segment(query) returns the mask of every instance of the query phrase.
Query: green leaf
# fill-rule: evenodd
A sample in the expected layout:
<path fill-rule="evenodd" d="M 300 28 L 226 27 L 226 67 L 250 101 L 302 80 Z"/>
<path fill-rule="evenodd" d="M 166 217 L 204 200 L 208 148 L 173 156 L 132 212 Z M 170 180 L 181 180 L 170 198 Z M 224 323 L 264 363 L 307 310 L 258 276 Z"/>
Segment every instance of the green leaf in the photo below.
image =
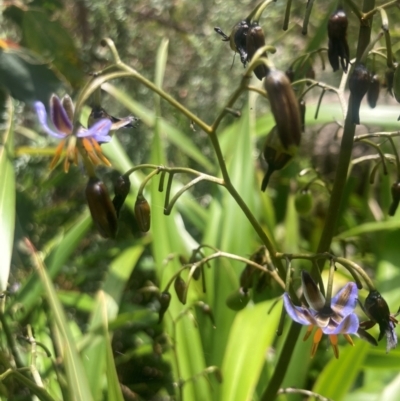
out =
<path fill-rule="evenodd" d="M 134 246 L 127 249 L 115 258 L 110 265 L 102 290 L 97 293 L 95 306 L 90 319 L 88 333 L 83 340 L 83 342 L 88 342 L 89 346 L 85 348 L 83 353 L 85 357 L 84 364 L 88 376 L 89 384 L 95 399 L 101 399 L 101 395 L 103 391 L 103 382 L 101 378 L 104 374 L 107 363 L 107 340 L 102 329 L 99 333 L 99 328 L 103 327 L 104 323 L 104 319 L 112 321 L 118 314 L 120 300 L 127 281 L 136 265 L 139 258 L 144 250 L 144 246 Z"/>
<path fill-rule="evenodd" d="M 13 163 L 14 139 L 13 123 L 14 115 L 14 110 L 11 97 L 8 97 L 7 102 L 8 113 L 4 131 L 0 137 L 0 200 L 0 235 L 1 252 L 0 265 L 0 292 L 4 292 L 7 288 L 12 253 L 15 227 L 15 177 Z"/>
<path fill-rule="evenodd" d="M 355 380 L 362 368 L 364 360 L 371 347 L 367 342 L 355 339 L 353 348 L 348 345 L 342 350 L 341 348 L 339 359 L 332 358 L 328 364 L 319 375 L 317 380 L 312 390 L 313 391 L 325 397 L 338 401 L 342 401 L 354 383 Z"/>
<path fill-rule="evenodd" d="M 45 290 L 46 296 L 53 318 L 60 333 L 63 345 L 65 367 L 67 376 L 68 387 L 71 395 L 71 399 L 75 401 L 92 401 L 93 397 L 89 389 L 87 377 L 81 361 L 80 357 L 76 348 L 76 341 L 71 332 L 65 313 L 57 296 L 52 282 L 46 271 L 46 269 L 38 253 L 34 251 L 32 245 L 28 243 L 28 246 L 32 253 L 32 259 Z"/>
<path fill-rule="evenodd" d="M 70 229 L 65 232 L 61 232 L 48 246 L 48 254 L 45 259 L 46 264 L 48 269 L 48 273 L 51 278 L 55 277 L 77 247 L 82 239 L 86 234 L 92 223 L 89 211 L 85 211 L 81 216 L 72 223 Z M 24 316 L 29 313 L 42 293 L 43 289 L 43 285 L 38 279 L 36 275 L 32 275 L 18 293 L 14 300 L 17 303 L 21 303 L 25 306 L 24 311 Z M 8 305 L 9 309 L 15 303 Z"/>
<path fill-rule="evenodd" d="M 268 348 L 272 345 L 277 327 L 280 314 L 280 308 L 275 307 L 270 314 L 266 314 L 273 302 L 269 301 L 260 303 L 251 308 L 248 308 L 238 313 L 231 328 L 228 342 L 222 366 L 222 371 L 224 380 L 222 386 L 220 399 L 223 401 L 241 401 L 253 399 L 253 395 L 263 366 L 265 362 L 265 355 Z"/>

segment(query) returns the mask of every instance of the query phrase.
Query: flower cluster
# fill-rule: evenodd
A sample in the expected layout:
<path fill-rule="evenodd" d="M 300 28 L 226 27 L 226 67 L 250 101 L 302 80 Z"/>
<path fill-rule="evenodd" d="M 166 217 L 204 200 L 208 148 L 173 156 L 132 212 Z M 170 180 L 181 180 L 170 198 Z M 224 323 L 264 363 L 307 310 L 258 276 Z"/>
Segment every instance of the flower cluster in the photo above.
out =
<path fill-rule="evenodd" d="M 338 344 L 338 334 L 343 334 L 346 340 L 353 346 L 353 342 L 349 334 L 356 334 L 359 327 L 359 320 L 354 311 L 357 304 L 358 291 L 355 283 L 350 282 L 344 287 L 328 302 L 318 288 L 315 282 L 307 272 L 303 270 L 302 275 L 302 283 L 303 293 L 309 307 L 294 305 L 288 294 L 286 292 L 283 297 L 285 309 L 290 317 L 296 322 L 309 327 L 305 336 L 304 341 L 308 338 L 312 332 L 313 328 L 318 327 L 314 335 L 311 356 L 315 355 L 323 334 L 328 334 L 336 359 L 339 355 Z"/>
<path fill-rule="evenodd" d="M 72 123 L 74 111 L 74 106 L 69 96 L 64 96 L 61 101 L 55 94 L 50 98 L 50 119 L 55 129 L 50 128 L 47 121 L 47 114 L 45 106 L 42 102 L 37 101 L 34 105 L 39 121 L 43 129 L 48 135 L 61 140 L 56 150 L 55 155 L 50 165 L 51 170 L 56 166 L 61 156 L 64 147 L 66 147 L 66 156 L 64 162 L 64 171 L 68 172 L 71 163 L 77 164 L 79 146 L 82 146 L 82 150 L 85 150 L 90 160 L 94 164 L 98 164 L 101 162 L 108 166 L 112 165 L 103 154 L 100 147 L 100 143 L 105 143 L 110 141 L 111 137 L 109 133 L 113 122 L 107 118 L 100 119 L 96 122 L 88 129 L 80 127 L 75 131 Z"/>

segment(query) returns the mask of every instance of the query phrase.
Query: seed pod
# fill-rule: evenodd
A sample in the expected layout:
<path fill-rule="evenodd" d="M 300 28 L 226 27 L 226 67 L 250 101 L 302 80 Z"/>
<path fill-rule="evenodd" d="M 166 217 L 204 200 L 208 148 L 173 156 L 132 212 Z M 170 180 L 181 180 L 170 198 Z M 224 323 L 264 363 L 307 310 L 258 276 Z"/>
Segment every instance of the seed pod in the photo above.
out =
<path fill-rule="evenodd" d="M 178 275 L 175 280 L 174 283 L 174 287 L 178 298 L 181 303 L 185 305 L 186 303 L 185 294 L 187 286 L 185 281 Z"/>
<path fill-rule="evenodd" d="M 246 39 L 247 61 L 250 62 L 255 52 L 261 47 L 265 45 L 265 39 L 264 34 L 262 29 L 257 22 L 253 22 L 250 27 L 247 33 Z M 258 66 L 253 70 L 258 79 L 261 80 L 266 76 L 268 71 L 266 66 L 263 64 Z M 263 56 L 268 56 L 264 52 Z"/>
<path fill-rule="evenodd" d="M 103 182 L 96 177 L 90 177 L 85 192 L 90 212 L 93 220 L 100 234 L 105 238 L 115 238 L 117 232 L 118 224 L 116 211 L 105 186 Z"/>
<path fill-rule="evenodd" d="M 339 59 L 342 68 L 344 72 L 347 72 L 349 61 L 349 48 L 346 37 L 347 35 L 348 20 L 346 14 L 342 9 L 338 9 L 335 13 L 330 16 L 328 23 L 328 36 L 329 40 L 328 47 L 328 55 L 329 61 L 334 71 L 339 70 Z"/>
<path fill-rule="evenodd" d="M 289 152 L 284 149 L 278 136 L 276 126 L 270 132 L 267 137 L 263 152 L 264 158 L 268 164 L 267 171 L 264 177 L 262 182 L 261 189 L 264 192 L 267 187 L 269 181 L 271 176 L 274 172 L 283 168 L 289 163 L 293 156 Z"/>
<path fill-rule="evenodd" d="M 311 211 L 313 203 L 313 199 L 310 191 L 308 190 L 303 190 L 299 192 L 298 192 L 295 197 L 295 208 L 297 212 L 301 215 L 306 215 Z"/>
<path fill-rule="evenodd" d="M 151 222 L 150 213 L 151 215 L 150 207 L 147 201 L 144 197 L 143 195 L 139 195 L 136 200 L 135 207 L 134 212 L 135 210 L 135 215 L 139 228 L 142 232 L 146 232 L 149 231 Z"/>
<path fill-rule="evenodd" d="M 264 81 L 264 85 L 267 92 L 273 115 L 276 122 L 276 126 L 279 137 L 282 144 L 285 149 L 289 150 L 289 153 L 295 153 L 300 142 L 301 138 L 301 124 L 299 106 L 289 80 L 283 72 L 276 70 L 270 70 Z"/>
<path fill-rule="evenodd" d="M 368 103 L 371 108 L 375 108 L 379 97 L 380 85 L 379 77 L 375 73 L 371 79 L 370 85 L 368 89 L 367 95 L 367 99 Z"/>
<path fill-rule="evenodd" d="M 118 216 L 127 196 L 129 193 L 131 184 L 130 181 L 129 177 L 124 175 L 120 175 L 117 179 L 117 180 L 114 184 L 114 194 L 115 194 L 112 202 L 113 202 L 117 215 Z"/>
<path fill-rule="evenodd" d="M 394 183 L 391 188 L 392 202 L 389 208 L 389 213 L 388 211 L 389 216 L 394 216 L 399 204 L 400 200 L 400 181 Z"/>
<path fill-rule="evenodd" d="M 160 323 L 162 321 L 163 317 L 167 310 L 170 304 L 171 299 L 171 295 L 169 292 L 165 291 L 166 292 L 162 292 L 159 296 L 160 307 L 159 312 L 159 318 L 158 323 Z"/>
<path fill-rule="evenodd" d="M 355 66 L 355 67 L 349 79 L 350 99 L 350 104 L 352 112 L 352 120 L 353 124 L 360 124 L 359 111 L 362 99 L 368 91 L 370 84 L 370 74 L 364 64 L 360 63 Z"/>
<path fill-rule="evenodd" d="M 240 289 L 230 294 L 226 300 L 226 305 L 231 309 L 237 311 L 241 310 L 246 307 L 250 299 L 249 295 L 240 288 Z"/>

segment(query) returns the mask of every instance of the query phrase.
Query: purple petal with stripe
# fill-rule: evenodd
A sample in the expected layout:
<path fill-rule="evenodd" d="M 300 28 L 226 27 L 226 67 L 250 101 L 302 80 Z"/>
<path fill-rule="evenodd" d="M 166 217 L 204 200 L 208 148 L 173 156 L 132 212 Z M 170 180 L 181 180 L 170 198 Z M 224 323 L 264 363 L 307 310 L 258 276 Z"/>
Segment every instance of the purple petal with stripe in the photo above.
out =
<path fill-rule="evenodd" d="M 331 304 L 331 308 L 340 318 L 344 318 L 352 313 L 357 305 L 358 291 L 356 284 L 353 282 L 349 282 L 346 286 L 341 289 L 332 299 Z M 339 322 L 342 319 L 334 319 Z"/>
<path fill-rule="evenodd" d="M 50 129 L 47 123 L 47 114 L 46 109 L 43 103 L 38 101 L 34 103 L 35 110 L 38 117 L 38 119 L 42 127 L 47 134 L 54 137 L 58 139 L 64 139 L 66 135 L 67 134 L 57 132 Z"/>
<path fill-rule="evenodd" d="M 303 325 L 308 325 L 313 324 L 315 325 L 316 323 L 314 319 L 307 308 L 296 306 L 293 304 L 288 294 L 284 292 L 283 298 L 284 304 L 286 311 L 292 320 Z"/>
<path fill-rule="evenodd" d="M 323 333 L 326 334 L 356 334 L 358 330 L 359 326 L 359 320 L 356 314 L 352 313 L 347 316 L 347 317 L 343 319 L 341 323 L 338 326 L 332 319 L 329 325 L 328 326 L 324 328 L 322 328 Z"/>
<path fill-rule="evenodd" d="M 66 134 L 70 134 L 72 131 L 72 124 L 60 100 L 56 95 L 52 95 L 50 102 L 50 113 L 51 119 L 53 123 L 57 130 Z"/>
<path fill-rule="evenodd" d="M 325 304 L 325 299 L 314 280 L 313 280 L 311 276 L 307 271 L 303 270 L 301 276 L 303 293 L 309 306 L 316 311 L 322 310 Z"/>
<path fill-rule="evenodd" d="M 112 123 L 109 119 L 102 119 L 94 124 L 88 129 L 82 129 L 78 132 L 77 136 L 81 138 L 90 137 L 94 138 L 98 142 L 109 142 L 111 139 L 109 133 Z"/>

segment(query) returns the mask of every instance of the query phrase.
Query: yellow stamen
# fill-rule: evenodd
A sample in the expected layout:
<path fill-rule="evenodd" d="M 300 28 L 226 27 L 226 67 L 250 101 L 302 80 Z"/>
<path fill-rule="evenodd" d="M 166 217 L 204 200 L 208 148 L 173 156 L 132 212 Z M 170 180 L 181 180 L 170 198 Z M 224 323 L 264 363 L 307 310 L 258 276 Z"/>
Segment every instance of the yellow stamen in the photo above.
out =
<path fill-rule="evenodd" d="M 344 337 L 350 345 L 354 346 L 354 343 L 352 339 L 349 334 L 343 334 Z"/>
<path fill-rule="evenodd" d="M 49 166 L 50 170 L 54 169 L 54 168 L 57 164 L 59 160 L 63 149 L 66 141 L 64 138 L 59 144 L 56 149 L 55 154 Z"/>
<path fill-rule="evenodd" d="M 314 335 L 312 348 L 311 351 L 311 358 L 313 358 L 314 357 L 317 350 L 318 346 L 323 334 L 322 330 L 319 328 L 318 328 L 315 333 Z"/>
<path fill-rule="evenodd" d="M 95 139 L 91 138 L 91 142 L 93 146 L 95 152 L 98 158 L 107 166 L 111 166 L 111 162 L 103 155 L 101 148 L 99 144 Z"/>
<path fill-rule="evenodd" d="M 304 336 L 303 341 L 306 341 L 309 337 L 310 336 L 312 331 L 314 327 L 314 325 L 310 325 L 307 330 L 307 331 Z"/>
<path fill-rule="evenodd" d="M 92 164 L 96 165 L 100 163 L 100 161 L 95 152 L 92 145 L 91 141 L 87 138 L 83 138 L 82 141 L 83 146 L 87 153 L 89 158 L 92 163 Z"/>
<path fill-rule="evenodd" d="M 329 335 L 330 340 L 333 350 L 334 354 L 336 358 L 337 360 L 339 356 L 338 341 L 338 336 L 336 335 Z"/>

